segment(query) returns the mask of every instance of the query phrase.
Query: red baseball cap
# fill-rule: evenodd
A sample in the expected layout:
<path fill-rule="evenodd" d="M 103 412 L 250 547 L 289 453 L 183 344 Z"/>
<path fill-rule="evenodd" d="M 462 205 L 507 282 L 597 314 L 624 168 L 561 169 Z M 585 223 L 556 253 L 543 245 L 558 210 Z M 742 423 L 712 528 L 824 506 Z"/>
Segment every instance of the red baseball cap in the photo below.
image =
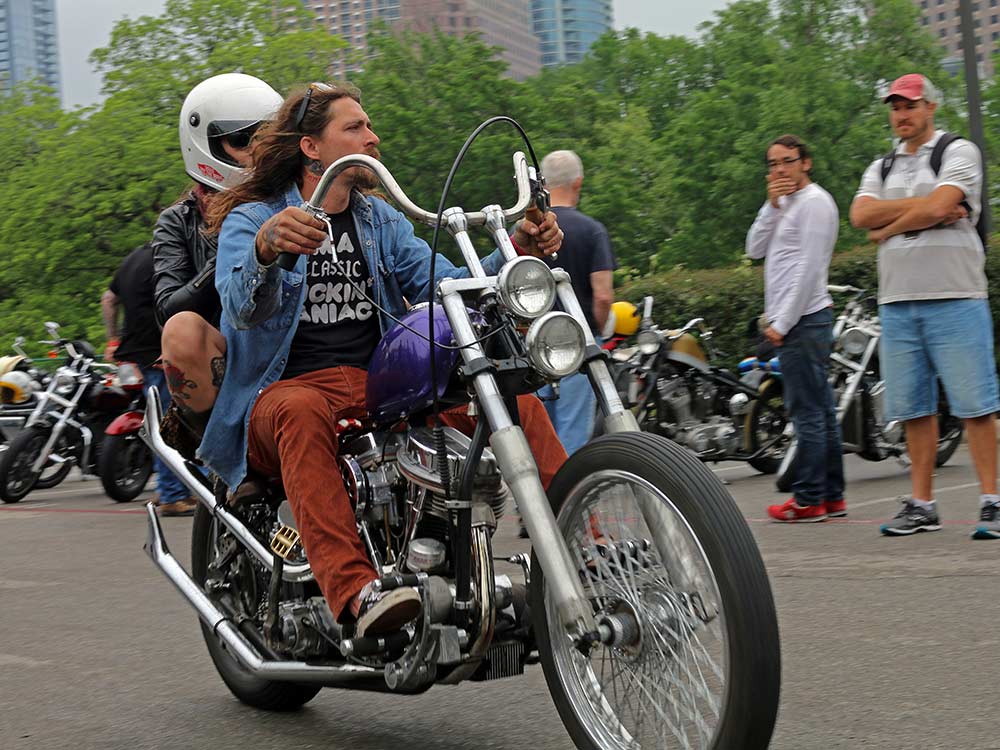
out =
<path fill-rule="evenodd" d="M 890 86 L 887 94 L 883 97 L 883 102 L 887 103 L 892 97 L 900 97 L 912 101 L 923 100 L 933 103 L 939 102 L 940 93 L 927 77 L 921 74 L 911 73 L 897 78 Z"/>

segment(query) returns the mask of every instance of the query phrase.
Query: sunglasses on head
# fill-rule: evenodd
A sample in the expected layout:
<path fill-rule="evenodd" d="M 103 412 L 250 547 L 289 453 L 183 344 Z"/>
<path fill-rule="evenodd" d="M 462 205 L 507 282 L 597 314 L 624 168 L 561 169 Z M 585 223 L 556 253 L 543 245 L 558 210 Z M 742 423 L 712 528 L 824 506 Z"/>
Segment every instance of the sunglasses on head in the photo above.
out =
<path fill-rule="evenodd" d="M 297 111 L 296 117 L 294 121 L 293 130 L 299 131 L 311 101 L 314 91 L 318 90 L 322 92 L 334 90 L 329 85 L 322 83 L 312 83 L 309 87 Z"/>

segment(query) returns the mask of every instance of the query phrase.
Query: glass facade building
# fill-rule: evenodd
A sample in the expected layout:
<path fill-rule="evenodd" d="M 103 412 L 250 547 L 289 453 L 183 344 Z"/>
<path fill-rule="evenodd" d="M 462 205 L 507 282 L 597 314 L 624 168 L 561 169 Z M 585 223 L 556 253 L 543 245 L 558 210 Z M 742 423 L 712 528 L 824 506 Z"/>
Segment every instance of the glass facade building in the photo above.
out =
<path fill-rule="evenodd" d="M 598 38 L 613 27 L 613 13 L 611 0 L 532 0 L 532 19 L 534 34 L 539 40 L 543 67 L 579 62 Z"/>
<path fill-rule="evenodd" d="M 0 92 L 9 92 L 13 85 L 37 77 L 61 94 L 55 9 L 55 0 L 0 0 Z"/>

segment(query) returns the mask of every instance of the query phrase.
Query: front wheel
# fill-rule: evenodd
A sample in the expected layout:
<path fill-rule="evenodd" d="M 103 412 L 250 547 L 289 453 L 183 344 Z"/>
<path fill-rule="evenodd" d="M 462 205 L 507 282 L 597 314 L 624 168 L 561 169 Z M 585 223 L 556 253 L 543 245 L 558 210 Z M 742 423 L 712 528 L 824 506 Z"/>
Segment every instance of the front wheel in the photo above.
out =
<path fill-rule="evenodd" d="M 684 449 L 657 435 L 629 433 L 600 437 L 569 458 L 554 479 L 548 492 L 558 524 L 596 618 L 616 623 L 614 641 L 582 652 L 562 628 L 543 573 L 533 557 L 531 578 L 535 636 L 548 687 L 569 734 L 580 750 L 679 748 L 762 750 L 768 746 L 775 724 L 780 688 L 780 648 L 773 598 L 763 563 L 746 522 L 717 478 Z"/>
<path fill-rule="evenodd" d="M 41 473 L 31 469 L 44 447 L 50 435 L 50 428 L 33 427 L 20 432 L 9 444 L 6 450 L 0 453 L 0 498 L 5 503 L 16 503 L 25 497 L 36 485 Z"/>
<path fill-rule="evenodd" d="M 97 471 L 106 494 L 117 502 L 130 502 L 140 495 L 145 488 L 152 472 L 153 461 L 150 449 L 141 439 L 137 433 L 114 435 L 103 435 L 103 443 L 99 452 Z"/>

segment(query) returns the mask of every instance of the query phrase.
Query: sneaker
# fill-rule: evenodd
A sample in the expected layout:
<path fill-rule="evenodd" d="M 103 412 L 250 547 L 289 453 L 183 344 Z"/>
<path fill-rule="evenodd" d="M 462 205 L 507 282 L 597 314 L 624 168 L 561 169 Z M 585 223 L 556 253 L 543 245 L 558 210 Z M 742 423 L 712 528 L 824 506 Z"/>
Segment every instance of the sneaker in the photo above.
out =
<path fill-rule="evenodd" d="M 186 498 L 170 503 L 160 503 L 158 507 L 160 516 L 169 517 L 179 517 L 192 516 L 197 508 L 197 502 L 190 498 Z"/>
<path fill-rule="evenodd" d="M 397 631 L 420 614 L 421 608 L 421 599 L 416 590 L 409 587 L 403 587 L 380 593 L 372 592 L 370 584 L 365 586 L 360 594 L 360 605 L 355 633 L 356 637 L 389 633 Z"/>
<path fill-rule="evenodd" d="M 939 517 L 935 509 L 929 510 L 917 505 L 909 498 L 902 498 L 902 506 L 898 513 L 888 522 L 882 525 L 880 529 L 883 535 L 909 535 L 919 532 L 940 530 L 941 526 Z"/>
<path fill-rule="evenodd" d="M 782 504 L 769 506 L 767 509 L 768 517 L 777 522 L 795 523 L 816 522 L 825 521 L 828 517 L 824 504 L 803 506 L 798 505 L 794 497 Z"/>
<path fill-rule="evenodd" d="M 974 529 L 972 533 L 972 538 L 977 540 L 988 539 L 996 539 L 1000 538 L 1000 504 L 994 503 L 990 503 L 981 507 L 980 519 L 978 524 Z"/>
<path fill-rule="evenodd" d="M 845 517 L 848 515 L 846 501 L 843 499 L 833 501 L 825 501 L 825 508 L 827 517 L 832 518 Z"/>

